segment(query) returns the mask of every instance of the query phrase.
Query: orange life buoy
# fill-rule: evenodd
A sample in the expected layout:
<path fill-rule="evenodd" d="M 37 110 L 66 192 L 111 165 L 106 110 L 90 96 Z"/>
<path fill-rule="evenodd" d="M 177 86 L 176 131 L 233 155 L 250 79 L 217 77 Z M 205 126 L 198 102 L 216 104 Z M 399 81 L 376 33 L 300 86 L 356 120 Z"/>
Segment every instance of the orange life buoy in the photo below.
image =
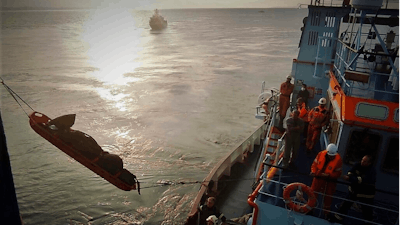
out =
<path fill-rule="evenodd" d="M 316 205 L 317 200 L 311 188 L 306 185 L 302 183 L 294 183 L 290 184 L 284 189 L 283 193 L 283 197 L 286 204 L 290 209 L 292 209 L 297 212 L 305 213 L 309 212 L 312 208 L 316 206 Z M 307 194 L 308 198 L 307 204 L 296 204 L 292 201 L 290 197 L 290 193 L 295 190 L 299 190 L 302 191 Z"/>

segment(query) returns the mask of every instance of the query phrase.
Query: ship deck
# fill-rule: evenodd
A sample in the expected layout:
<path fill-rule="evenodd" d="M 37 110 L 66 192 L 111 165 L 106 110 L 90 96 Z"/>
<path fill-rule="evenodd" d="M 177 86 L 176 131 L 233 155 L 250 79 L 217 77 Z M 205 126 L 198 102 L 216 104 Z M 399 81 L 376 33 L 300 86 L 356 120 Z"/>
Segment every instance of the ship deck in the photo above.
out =
<path fill-rule="evenodd" d="M 236 163 L 231 169 L 231 176 L 223 178 L 219 182 L 220 187 L 223 191 L 218 195 L 217 206 L 220 210 L 228 219 L 237 218 L 245 214 L 252 212 L 252 208 L 248 205 L 247 200 L 249 194 L 253 192 L 252 186 L 255 181 L 254 175 L 255 167 L 258 158 L 262 149 L 262 145 L 255 145 L 254 149 L 255 149 L 254 153 L 250 155 L 246 163 Z"/>
<path fill-rule="evenodd" d="M 250 207 L 247 202 L 248 195 L 253 192 L 254 174 L 255 165 L 259 156 L 258 152 L 256 154 L 252 154 L 246 164 L 237 163 L 232 168 L 230 177 L 219 181 L 221 186 L 221 193 L 218 195 L 217 206 L 225 216 L 229 219 L 237 218 L 249 213 L 253 212 L 253 208 Z M 287 208 L 282 198 L 284 184 L 288 184 L 298 182 L 311 186 L 312 178 L 309 174 L 312 163 L 316 156 L 321 149 L 318 143 L 313 152 L 307 155 L 304 142 L 300 147 L 297 160 L 293 163 L 295 164 L 284 170 L 280 168 L 273 179 L 276 182 L 271 182 L 263 191 L 269 193 L 271 196 L 260 194 L 257 196 L 257 200 L 268 204 L 269 209 L 265 209 L 260 205 L 260 211 L 265 210 L 270 210 L 271 205 L 284 209 Z M 345 184 L 339 180 L 338 188 L 341 184 L 342 187 L 337 189 L 334 196 L 343 199 L 333 198 L 331 208 L 332 212 L 337 212 L 340 205 L 347 194 Z M 397 220 L 379 209 L 374 209 L 374 222 L 381 224 L 395 224 Z M 324 218 L 324 214 L 321 209 L 322 203 L 322 196 L 317 196 L 318 202 L 316 207 L 308 214 L 321 223 L 331 224 L 326 220 L 316 219 L 318 218 Z M 346 218 L 343 224 L 350 224 L 354 225 L 363 224 L 363 221 L 359 221 L 351 218 Z M 354 209 L 350 209 L 348 215 L 354 217 L 363 218 L 362 213 Z M 262 151 L 261 146 L 255 146 L 256 151 Z M 345 174 L 347 171 L 343 171 Z"/>

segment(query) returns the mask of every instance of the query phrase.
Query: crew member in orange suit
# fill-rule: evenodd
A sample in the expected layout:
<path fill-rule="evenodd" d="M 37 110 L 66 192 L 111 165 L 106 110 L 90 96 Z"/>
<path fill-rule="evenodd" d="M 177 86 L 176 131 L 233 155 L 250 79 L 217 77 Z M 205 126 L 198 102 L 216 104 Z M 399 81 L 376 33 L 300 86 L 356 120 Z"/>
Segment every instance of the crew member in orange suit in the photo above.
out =
<path fill-rule="evenodd" d="M 290 95 L 292 94 L 294 87 L 294 85 L 290 83 L 292 78 L 289 74 L 286 78 L 286 81 L 281 84 L 280 89 L 279 105 L 279 109 L 280 119 L 279 126 L 282 130 L 283 126 L 283 119 L 285 118 L 288 107 L 289 109 L 290 103 Z"/>
<path fill-rule="evenodd" d="M 308 111 L 305 103 L 303 99 L 302 98 L 298 98 L 296 103 L 297 107 L 297 110 L 300 112 L 299 117 L 300 118 L 305 122 L 308 122 Z"/>
<path fill-rule="evenodd" d="M 297 107 L 297 110 L 300 112 L 299 117 L 304 123 L 304 130 L 302 131 L 304 139 L 306 139 L 307 135 L 308 127 L 309 120 L 308 122 L 308 108 L 305 103 L 303 99 L 304 98 L 300 98 L 302 97 L 298 98 L 296 103 Z"/>
<path fill-rule="evenodd" d="M 308 117 L 309 124 L 308 129 L 306 143 L 306 147 L 308 152 L 312 151 L 317 141 L 319 140 L 322 127 L 328 124 L 329 120 L 328 110 L 325 107 L 326 103 L 326 99 L 322 97 L 319 101 L 319 106 L 315 107 L 309 112 Z"/>
<path fill-rule="evenodd" d="M 314 176 L 312 183 L 311 188 L 314 192 L 324 193 L 325 195 L 323 199 L 323 206 L 324 210 L 330 210 L 332 201 L 332 197 L 329 197 L 334 194 L 336 187 L 336 180 L 341 176 L 342 172 L 342 160 L 339 154 L 337 153 L 338 149 L 336 145 L 332 143 L 328 145 L 326 150 L 319 152 L 314 161 L 311 167 L 311 171 L 310 175 Z M 325 219 L 330 214 L 326 211 L 324 211 L 325 215 Z"/>

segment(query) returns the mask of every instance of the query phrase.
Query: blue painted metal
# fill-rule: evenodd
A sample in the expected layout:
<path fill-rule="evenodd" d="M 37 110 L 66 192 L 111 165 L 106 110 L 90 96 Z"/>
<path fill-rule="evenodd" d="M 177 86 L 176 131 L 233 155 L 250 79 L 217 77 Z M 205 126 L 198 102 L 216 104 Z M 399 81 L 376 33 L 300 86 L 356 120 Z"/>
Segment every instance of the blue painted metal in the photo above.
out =
<path fill-rule="evenodd" d="M 301 84 L 304 83 L 309 87 L 316 87 L 316 92 L 313 99 L 309 99 L 309 105 L 312 106 L 317 105 L 318 100 L 325 94 L 322 90 L 326 90 L 328 86 L 329 77 L 325 76 L 324 72 L 329 70 L 333 63 L 336 46 L 336 42 L 331 39 L 333 38 L 337 38 L 339 33 L 340 21 L 343 16 L 350 12 L 350 8 L 334 7 L 320 7 L 310 5 L 308 8 L 309 12 L 309 16 L 305 18 L 305 23 L 300 42 L 300 49 L 297 59 L 293 62 L 292 71 L 292 76 L 296 79 L 294 92 L 293 96 L 296 98 L 297 94 L 301 88 Z"/>
<path fill-rule="evenodd" d="M 258 201 L 257 203 L 259 207 L 260 211 L 258 217 L 257 224 L 289 225 L 300 224 L 331 225 L 336 223 L 331 223 L 326 220 L 319 218 L 302 214 L 292 211 L 288 211 L 287 209 L 275 206 L 268 203 Z M 251 225 L 252 219 L 246 224 Z"/>

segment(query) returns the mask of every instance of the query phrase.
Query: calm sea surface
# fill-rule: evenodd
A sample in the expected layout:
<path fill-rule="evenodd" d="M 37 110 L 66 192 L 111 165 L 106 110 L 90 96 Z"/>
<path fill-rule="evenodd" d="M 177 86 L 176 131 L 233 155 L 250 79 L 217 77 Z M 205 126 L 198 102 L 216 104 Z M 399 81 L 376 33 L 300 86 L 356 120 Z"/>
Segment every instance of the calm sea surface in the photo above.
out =
<path fill-rule="evenodd" d="M 277 87 L 291 71 L 291 60 L 297 56 L 302 20 L 306 15 L 306 10 L 290 9 L 257 9 L 195 9 L 161 10 L 161 14 L 168 20 L 168 28 L 162 31 L 151 31 L 148 22 L 152 11 L 119 10 L 99 10 L 8 11 L 1 11 L 1 76 L 9 86 L 23 98 L 32 108 L 53 118 L 66 114 L 78 114 L 73 128 L 89 134 L 106 150 L 122 157 L 126 168 L 138 177 L 143 187 L 141 196 L 136 191 L 126 192 L 118 189 L 72 159 L 35 133 L 29 126 L 28 117 L 5 89 L 1 87 L 1 108 L 21 215 L 26 224 L 181 224 L 185 218 L 200 184 L 157 186 L 157 183 L 202 181 L 219 159 L 232 150 L 262 122 L 254 118 L 257 97 L 260 93 L 262 80 L 270 87 Z"/>

